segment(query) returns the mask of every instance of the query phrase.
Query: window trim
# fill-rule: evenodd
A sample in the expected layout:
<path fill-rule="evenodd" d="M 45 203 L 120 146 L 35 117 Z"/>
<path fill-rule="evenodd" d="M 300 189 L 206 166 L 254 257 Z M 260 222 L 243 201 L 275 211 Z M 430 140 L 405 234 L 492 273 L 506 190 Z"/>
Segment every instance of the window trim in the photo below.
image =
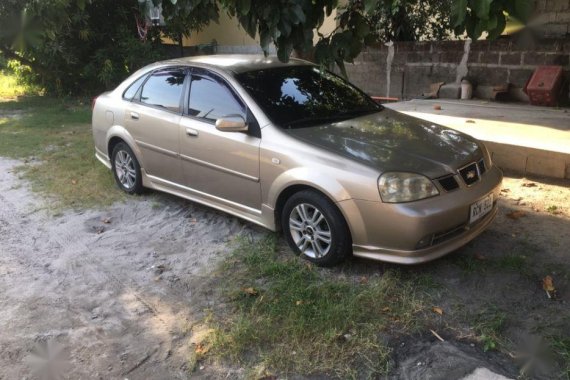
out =
<path fill-rule="evenodd" d="M 142 83 L 137 92 L 131 101 L 132 102 L 137 104 L 143 106 L 159 110 L 173 114 L 182 116 L 184 112 L 183 102 L 189 85 L 189 72 L 188 67 L 182 66 L 170 66 L 168 67 L 164 67 L 158 68 L 147 73 L 147 77 L 143 83 Z M 182 92 L 179 101 L 179 111 L 173 111 L 166 108 L 145 103 L 141 101 L 142 90 L 146 84 L 149 79 L 155 74 L 164 71 L 168 71 L 171 70 L 178 70 L 182 72 L 184 76 L 184 81 L 182 87 Z"/>
<path fill-rule="evenodd" d="M 231 94 L 244 106 L 246 121 L 248 128 L 247 134 L 254 137 L 261 138 L 261 129 L 257 120 L 247 103 L 239 93 L 237 92 L 232 84 L 221 75 L 205 68 L 201 67 L 190 66 L 187 73 L 188 81 L 188 86 L 185 93 L 184 100 L 184 107 L 182 116 L 201 122 L 212 125 L 215 125 L 215 121 L 195 116 L 189 114 L 189 108 L 190 94 L 192 90 L 192 74 L 201 75 L 217 81 L 224 85 Z"/>
<path fill-rule="evenodd" d="M 215 81 L 222 83 L 230 93 L 232 95 L 239 101 L 244 108 L 247 117 L 248 112 L 248 108 L 245 102 L 233 88 L 225 79 L 218 75 L 208 71 L 202 68 L 197 68 L 191 67 L 189 74 L 190 79 L 189 82 L 189 88 L 187 92 L 187 101 L 184 102 L 184 115 L 210 124 L 215 124 L 215 121 L 201 117 L 195 116 L 189 114 L 189 105 L 190 97 L 192 89 L 192 75 L 199 75 L 204 76 Z M 204 71 L 201 74 L 200 71 Z"/>
<path fill-rule="evenodd" d="M 312 64 L 308 65 L 303 64 L 301 65 L 297 65 L 289 66 L 289 68 L 307 67 L 312 68 L 317 68 L 324 72 L 340 79 L 346 83 L 355 90 L 359 93 L 365 97 L 373 104 L 378 108 L 378 112 L 384 111 L 385 107 L 381 104 L 377 103 L 374 99 L 363 90 L 358 87 L 345 78 L 337 74 L 332 71 L 327 69 L 323 69 L 316 65 Z M 275 126 L 281 130 L 285 130 L 284 126 L 276 121 L 256 100 L 247 87 L 243 86 L 240 82 L 240 84 L 244 90 L 252 99 L 257 105 L 271 124 Z M 245 71 L 238 74 L 236 78 L 239 84 L 240 80 L 238 76 L 252 72 L 255 72 L 263 70 L 275 70 L 286 69 L 286 66 L 282 66 L 278 67 L 263 69 L 257 69 Z"/>
<path fill-rule="evenodd" d="M 121 96 L 123 100 L 130 102 L 131 102 L 136 98 L 139 93 L 140 90 L 150 76 L 152 72 L 147 72 L 142 75 L 138 77 L 130 83 L 128 87 L 124 90 Z M 133 96 L 131 99 L 125 97 L 125 93 L 131 89 L 136 82 L 143 78 L 145 78 L 144 79 L 137 89 L 137 90 Z"/>

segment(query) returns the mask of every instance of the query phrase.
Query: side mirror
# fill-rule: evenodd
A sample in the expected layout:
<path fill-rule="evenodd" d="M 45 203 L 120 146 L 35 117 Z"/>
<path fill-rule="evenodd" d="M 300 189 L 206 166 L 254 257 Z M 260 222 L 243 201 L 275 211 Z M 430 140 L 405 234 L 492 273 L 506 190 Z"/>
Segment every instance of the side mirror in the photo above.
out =
<path fill-rule="evenodd" d="M 244 132 L 248 131 L 248 127 L 246 122 L 241 115 L 228 115 L 221 118 L 217 119 L 215 125 L 218 130 L 225 132 Z"/>

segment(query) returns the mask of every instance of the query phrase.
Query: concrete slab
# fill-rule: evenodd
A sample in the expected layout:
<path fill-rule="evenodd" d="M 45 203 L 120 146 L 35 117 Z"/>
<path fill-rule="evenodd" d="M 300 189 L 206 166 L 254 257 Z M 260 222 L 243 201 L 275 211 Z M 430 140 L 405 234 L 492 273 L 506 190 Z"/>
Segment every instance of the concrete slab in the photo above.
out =
<path fill-rule="evenodd" d="M 500 373 L 505 370 L 501 368 L 502 363 L 491 360 L 480 352 L 461 344 L 446 341 L 444 342 L 420 342 L 415 343 L 408 354 L 408 357 L 398 363 L 398 367 L 395 371 L 394 379 L 417 379 L 448 380 L 452 379 L 463 380 L 512 380 Z"/>
<path fill-rule="evenodd" d="M 473 373 L 467 376 L 460 380 L 510 380 L 510 379 L 504 376 L 495 373 L 486 368 L 477 368 Z"/>
<path fill-rule="evenodd" d="M 537 155 L 529 155 L 527 159 L 526 171 L 532 174 L 541 174 L 545 172 L 556 178 L 564 178 L 566 170 L 566 162 L 562 160 L 557 157 L 549 157 L 543 154 Z"/>
<path fill-rule="evenodd" d="M 390 108 L 403 113 L 435 123 L 447 126 L 473 136 L 485 142 L 489 148 L 497 165 L 501 167 L 519 172 L 558 178 L 570 178 L 570 110 L 530 106 L 531 105 L 493 103 L 486 101 L 471 100 L 467 101 L 443 100 L 415 100 L 386 104 Z M 439 105 L 441 110 L 434 109 L 434 105 Z"/>

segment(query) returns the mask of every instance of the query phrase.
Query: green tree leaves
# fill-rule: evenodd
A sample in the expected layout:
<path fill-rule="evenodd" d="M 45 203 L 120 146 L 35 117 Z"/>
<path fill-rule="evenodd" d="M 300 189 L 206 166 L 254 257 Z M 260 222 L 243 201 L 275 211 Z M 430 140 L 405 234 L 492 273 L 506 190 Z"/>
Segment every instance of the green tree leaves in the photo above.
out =
<path fill-rule="evenodd" d="M 379 2 L 376 8 L 367 14 L 367 18 L 371 27 L 371 34 L 376 37 L 380 41 L 401 41 L 436 40 L 449 38 L 453 29 L 450 19 L 452 11 L 451 7 L 459 3 L 452 0 L 398 0 L 396 1 L 385 1 Z"/>
<path fill-rule="evenodd" d="M 472 0 L 471 3 L 477 17 L 481 19 L 487 19 L 489 18 L 489 14 L 493 0 Z"/>
<path fill-rule="evenodd" d="M 452 23 L 453 27 L 458 27 L 462 25 L 465 21 L 466 16 L 467 12 L 467 0 L 455 0 L 452 4 L 451 10 L 452 18 Z"/>
<path fill-rule="evenodd" d="M 378 4 L 378 0 L 364 0 L 364 10 L 367 14 L 368 13 L 375 9 Z"/>
<path fill-rule="evenodd" d="M 54 0 L 1 0 L 0 5 L 0 23 L 6 26 L 10 19 L 19 21 L 10 28 L 10 33 L 0 33 L 0 50 L 5 57 L 17 60 L 32 69 L 33 74 L 26 78 L 38 82 L 50 92 L 62 95 L 73 94 L 93 94 L 113 87 L 140 66 L 157 60 L 163 57 L 156 32 L 151 42 L 143 43 L 138 39 L 135 21 L 138 4 L 137 0 Z M 8 31 L 0 27 L 0 31 Z"/>
<path fill-rule="evenodd" d="M 244 4 L 245 0 L 220 0 L 221 7 L 237 18 L 240 24 L 249 35 L 254 38 L 259 38 L 261 47 L 267 55 L 272 42 L 275 45 L 279 59 L 287 61 L 292 51 L 296 50 L 303 53 L 309 53 L 313 48 L 314 31 L 321 26 L 325 18 L 325 13 L 333 10 L 336 6 L 336 0 L 276 0 L 272 1 L 254 0 L 249 0 Z M 248 12 L 244 12 L 244 8 L 249 8 Z"/>
<path fill-rule="evenodd" d="M 456 34 L 460 35 L 465 32 L 471 39 L 478 39 L 484 32 L 488 32 L 488 38 L 493 39 L 498 37 L 503 31 L 506 25 L 506 21 L 507 17 L 513 17 L 522 22 L 527 21 L 532 9 L 532 0 L 455 0 L 452 9 L 452 22 Z"/>
<path fill-rule="evenodd" d="M 337 64 L 343 72 L 345 62 L 352 62 L 365 46 L 380 40 L 416 40 L 422 38 L 444 38 L 452 28 L 457 35 L 466 34 L 474 40 L 487 32 L 489 38 L 497 38 L 504 29 L 509 16 L 523 22 L 527 20 L 532 8 L 532 0 L 349 0 L 340 7 L 337 0 L 149 0 L 155 5 L 161 5 L 166 26 L 161 28 L 161 32 L 177 41 L 217 19 L 221 10 L 237 18 L 241 26 L 251 37 L 258 38 L 262 50 L 268 55 L 271 45 L 275 45 L 279 60 L 287 61 L 294 50 L 306 56 L 313 56 L 316 61 L 324 65 Z M 70 83 L 70 88 L 79 88 L 81 81 L 94 76 L 97 70 L 92 62 L 98 62 L 99 67 L 111 67 L 118 73 L 133 62 L 123 63 L 127 60 L 115 51 L 120 41 L 129 40 L 133 44 L 125 47 L 133 52 L 132 57 L 148 53 L 136 38 L 133 9 L 146 6 L 148 0 L 0 0 L 0 48 L 6 56 L 19 58 L 39 71 L 58 73 L 58 81 Z M 325 35 L 319 31 L 325 20 L 336 9 L 336 29 Z M 111 84 L 118 75 L 104 81 Z M 107 65 L 106 59 L 110 60 L 112 66 Z M 114 57 L 102 56 L 103 52 Z M 99 56 L 92 58 L 96 51 Z"/>
<path fill-rule="evenodd" d="M 527 22 L 532 10 L 532 5 L 533 7 L 532 1 L 528 0 L 513 0 L 511 4 L 507 7 L 510 14 L 517 19 L 522 22 Z M 506 2 L 509 3 L 511 2 Z"/>

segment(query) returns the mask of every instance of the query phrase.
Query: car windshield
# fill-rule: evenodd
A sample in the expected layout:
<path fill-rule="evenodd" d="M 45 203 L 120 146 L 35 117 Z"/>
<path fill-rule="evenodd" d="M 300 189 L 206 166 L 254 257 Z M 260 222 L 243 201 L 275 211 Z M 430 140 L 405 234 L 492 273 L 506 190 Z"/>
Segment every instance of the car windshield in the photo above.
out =
<path fill-rule="evenodd" d="M 274 123 L 285 128 L 299 128 L 313 126 L 324 123 L 344 120 L 380 111 L 383 107 L 374 102 L 370 97 L 338 76 L 314 66 L 304 65 L 273 68 L 250 71 L 238 74 L 237 79 Z"/>

